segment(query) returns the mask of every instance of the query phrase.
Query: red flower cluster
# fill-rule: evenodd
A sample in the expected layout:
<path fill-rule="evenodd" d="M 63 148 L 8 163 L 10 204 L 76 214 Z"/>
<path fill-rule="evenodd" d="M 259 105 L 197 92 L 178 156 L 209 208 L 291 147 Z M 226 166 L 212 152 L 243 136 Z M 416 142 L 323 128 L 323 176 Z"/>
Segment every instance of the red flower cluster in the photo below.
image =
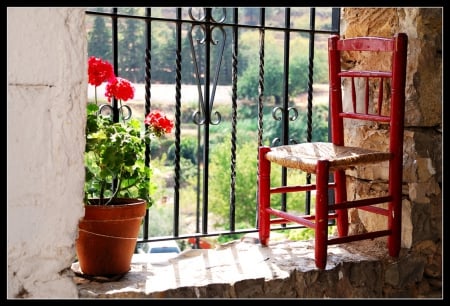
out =
<path fill-rule="evenodd" d="M 129 81 L 123 78 L 115 76 L 113 66 L 107 61 L 93 56 L 88 59 L 88 70 L 89 84 L 94 85 L 96 88 L 104 82 L 107 82 L 105 95 L 108 99 L 109 103 L 113 97 L 119 100 L 126 101 L 133 98 L 135 89 Z M 148 133 L 152 134 L 158 137 L 171 132 L 174 125 L 172 120 L 171 120 L 159 110 L 154 110 L 147 115 L 144 122 L 148 127 Z"/>
<path fill-rule="evenodd" d="M 115 97 L 120 100 L 127 101 L 128 99 L 132 99 L 134 96 L 134 88 L 128 80 L 118 77 L 116 77 L 106 85 L 106 90 L 105 95 L 108 99 L 109 103 L 110 102 L 112 97 Z"/>
<path fill-rule="evenodd" d="M 115 78 L 113 67 L 110 63 L 99 58 L 93 56 L 88 59 L 88 72 L 89 84 L 96 86 L 98 86 L 105 82 L 109 81 Z"/>
<path fill-rule="evenodd" d="M 107 82 L 105 95 L 110 103 L 111 98 L 115 97 L 116 99 L 126 101 L 134 97 L 134 88 L 130 82 L 124 78 L 116 77 L 114 73 L 113 66 L 107 61 L 93 56 L 88 59 L 88 83 L 97 87 L 104 82 Z"/>
<path fill-rule="evenodd" d="M 168 117 L 164 115 L 158 110 L 154 110 L 148 114 L 145 118 L 144 123 L 149 126 L 149 132 L 153 133 L 155 136 L 159 137 L 165 134 L 165 133 L 169 133 L 172 131 L 173 125 L 173 121 L 168 118 Z"/>

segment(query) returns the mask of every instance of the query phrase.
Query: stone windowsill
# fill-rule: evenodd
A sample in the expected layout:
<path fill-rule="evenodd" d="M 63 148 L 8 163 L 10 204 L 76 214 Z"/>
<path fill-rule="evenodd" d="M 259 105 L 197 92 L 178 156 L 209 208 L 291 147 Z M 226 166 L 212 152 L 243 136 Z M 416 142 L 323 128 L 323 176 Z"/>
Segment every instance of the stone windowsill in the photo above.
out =
<path fill-rule="evenodd" d="M 106 282 L 93 281 L 74 275 L 74 280 L 78 286 L 80 298 L 204 298 L 311 297 L 327 298 L 332 297 L 382 297 L 384 286 L 393 282 L 385 279 L 386 272 L 382 267 L 395 265 L 396 261 L 388 257 L 385 241 L 364 241 L 328 247 L 328 259 L 326 269 L 321 271 L 315 267 L 313 245 L 311 241 L 284 241 L 271 243 L 268 247 L 245 241 L 235 241 L 213 249 L 197 249 L 187 250 L 170 259 L 156 259 L 144 254 L 134 254 L 132 262 L 131 270 L 118 280 Z M 76 262 L 72 268 L 75 272 L 78 268 Z"/>

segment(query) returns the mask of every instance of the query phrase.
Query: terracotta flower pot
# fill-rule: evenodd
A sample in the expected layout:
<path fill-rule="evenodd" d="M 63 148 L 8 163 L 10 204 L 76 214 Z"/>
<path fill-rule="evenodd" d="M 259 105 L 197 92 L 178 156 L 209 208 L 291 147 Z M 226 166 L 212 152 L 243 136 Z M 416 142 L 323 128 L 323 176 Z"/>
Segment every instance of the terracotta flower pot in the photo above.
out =
<path fill-rule="evenodd" d="M 146 201 L 138 199 L 121 199 L 127 204 L 117 205 L 85 205 L 85 217 L 80 219 L 79 226 L 78 237 L 76 241 L 76 249 L 81 272 L 84 274 L 94 276 L 109 276 L 126 273 L 130 270 L 132 257 L 134 252 L 139 231 L 142 220 L 146 212 Z"/>

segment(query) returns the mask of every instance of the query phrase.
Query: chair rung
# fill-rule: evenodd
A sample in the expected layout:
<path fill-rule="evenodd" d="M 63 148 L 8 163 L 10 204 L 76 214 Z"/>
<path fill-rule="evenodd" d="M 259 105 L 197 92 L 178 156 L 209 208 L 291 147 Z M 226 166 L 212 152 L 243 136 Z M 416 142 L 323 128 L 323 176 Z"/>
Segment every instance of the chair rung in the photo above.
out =
<path fill-rule="evenodd" d="M 331 245 L 335 244 L 346 243 L 354 241 L 365 240 L 372 239 L 380 237 L 387 236 L 391 235 L 392 231 L 390 230 L 383 230 L 381 231 L 375 231 L 367 233 L 350 235 L 350 236 L 341 237 L 333 238 L 329 238 L 327 242 L 327 245 Z"/>
<path fill-rule="evenodd" d="M 269 222 L 272 223 L 272 220 L 274 220 L 273 223 L 283 223 L 294 222 L 311 228 L 315 228 L 315 223 L 310 221 L 311 216 L 298 216 L 290 214 L 286 212 L 271 208 L 267 208 L 265 211 L 271 215 L 274 215 L 279 217 L 283 219 L 284 222 L 278 222 L 277 219 L 273 219 Z"/>
<path fill-rule="evenodd" d="M 340 117 L 352 119 L 369 120 L 377 121 L 382 122 L 389 122 L 390 120 L 391 119 L 387 116 L 377 115 L 373 114 L 353 113 L 347 113 L 343 112 L 339 114 Z"/>
<path fill-rule="evenodd" d="M 303 215 L 299 216 L 291 214 L 286 212 L 271 208 L 266 209 L 266 210 L 270 215 L 274 215 L 280 217 L 278 218 L 274 218 L 270 219 L 270 224 L 296 223 L 298 223 L 307 227 L 311 228 L 315 228 L 315 222 L 310 221 L 315 219 L 315 215 Z M 329 213 L 328 215 L 328 219 L 335 219 L 337 218 L 337 214 L 335 213 Z"/>
<path fill-rule="evenodd" d="M 292 192 L 309 191 L 317 189 L 315 184 L 310 184 L 308 185 L 288 186 L 286 186 L 274 187 L 270 189 L 270 193 L 285 193 Z"/>
<path fill-rule="evenodd" d="M 388 71 L 341 71 L 339 74 L 339 76 L 344 77 L 374 77 L 372 78 L 381 77 L 388 78 L 392 77 L 392 72 Z"/>
<path fill-rule="evenodd" d="M 373 205 L 385 203 L 392 201 L 392 196 L 385 196 L 383 197 L 372 198 L 366 199 L 356 200 L 343 202 L 331 205 L 329 205 L 329 209 L 331 210 L 335 210 L 353 208 L 357 208 L 362 209 L 376 213 L 384 215 L 388 214 L 387 210 L 382 208 L 376 207 L 370 207 L 368 206 Z"/>

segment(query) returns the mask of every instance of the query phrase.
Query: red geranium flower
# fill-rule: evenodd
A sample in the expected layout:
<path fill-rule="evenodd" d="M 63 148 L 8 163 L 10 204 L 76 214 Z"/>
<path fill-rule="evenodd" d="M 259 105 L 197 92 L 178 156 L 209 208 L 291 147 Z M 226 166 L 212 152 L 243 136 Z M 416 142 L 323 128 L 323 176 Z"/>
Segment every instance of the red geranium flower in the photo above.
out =
<path fill-rule="evenodd" d="M 151 112 L 145 117 L 144 122 L 148 127 L 149 125 L 149 131 L 158 137 L 171 132 L 173 127 L 173 121 L 168 118 L 167 116 L 162 114 L 160 110 L 154 110 Z"/>
<path fill-rule="evenodd" d="M 114 97 L 120 100 L 127 101 L 128 99 L 132 99 L 134 96 L 134 88 L 128 80 L 118 77 L 116 77 L 106 85 L 106 90 L 105 95 L 108 99 L 108 101 L 111 101 L 111 98 Z"/>
<path fill-rule="evenodd" d="M 98 86 L 105 82 L 109 81 L 115 78 L 113 67 L 109 62 L 93 56 L 91 56 L 88 61 L 88 81 L 90 85 Z"/>

